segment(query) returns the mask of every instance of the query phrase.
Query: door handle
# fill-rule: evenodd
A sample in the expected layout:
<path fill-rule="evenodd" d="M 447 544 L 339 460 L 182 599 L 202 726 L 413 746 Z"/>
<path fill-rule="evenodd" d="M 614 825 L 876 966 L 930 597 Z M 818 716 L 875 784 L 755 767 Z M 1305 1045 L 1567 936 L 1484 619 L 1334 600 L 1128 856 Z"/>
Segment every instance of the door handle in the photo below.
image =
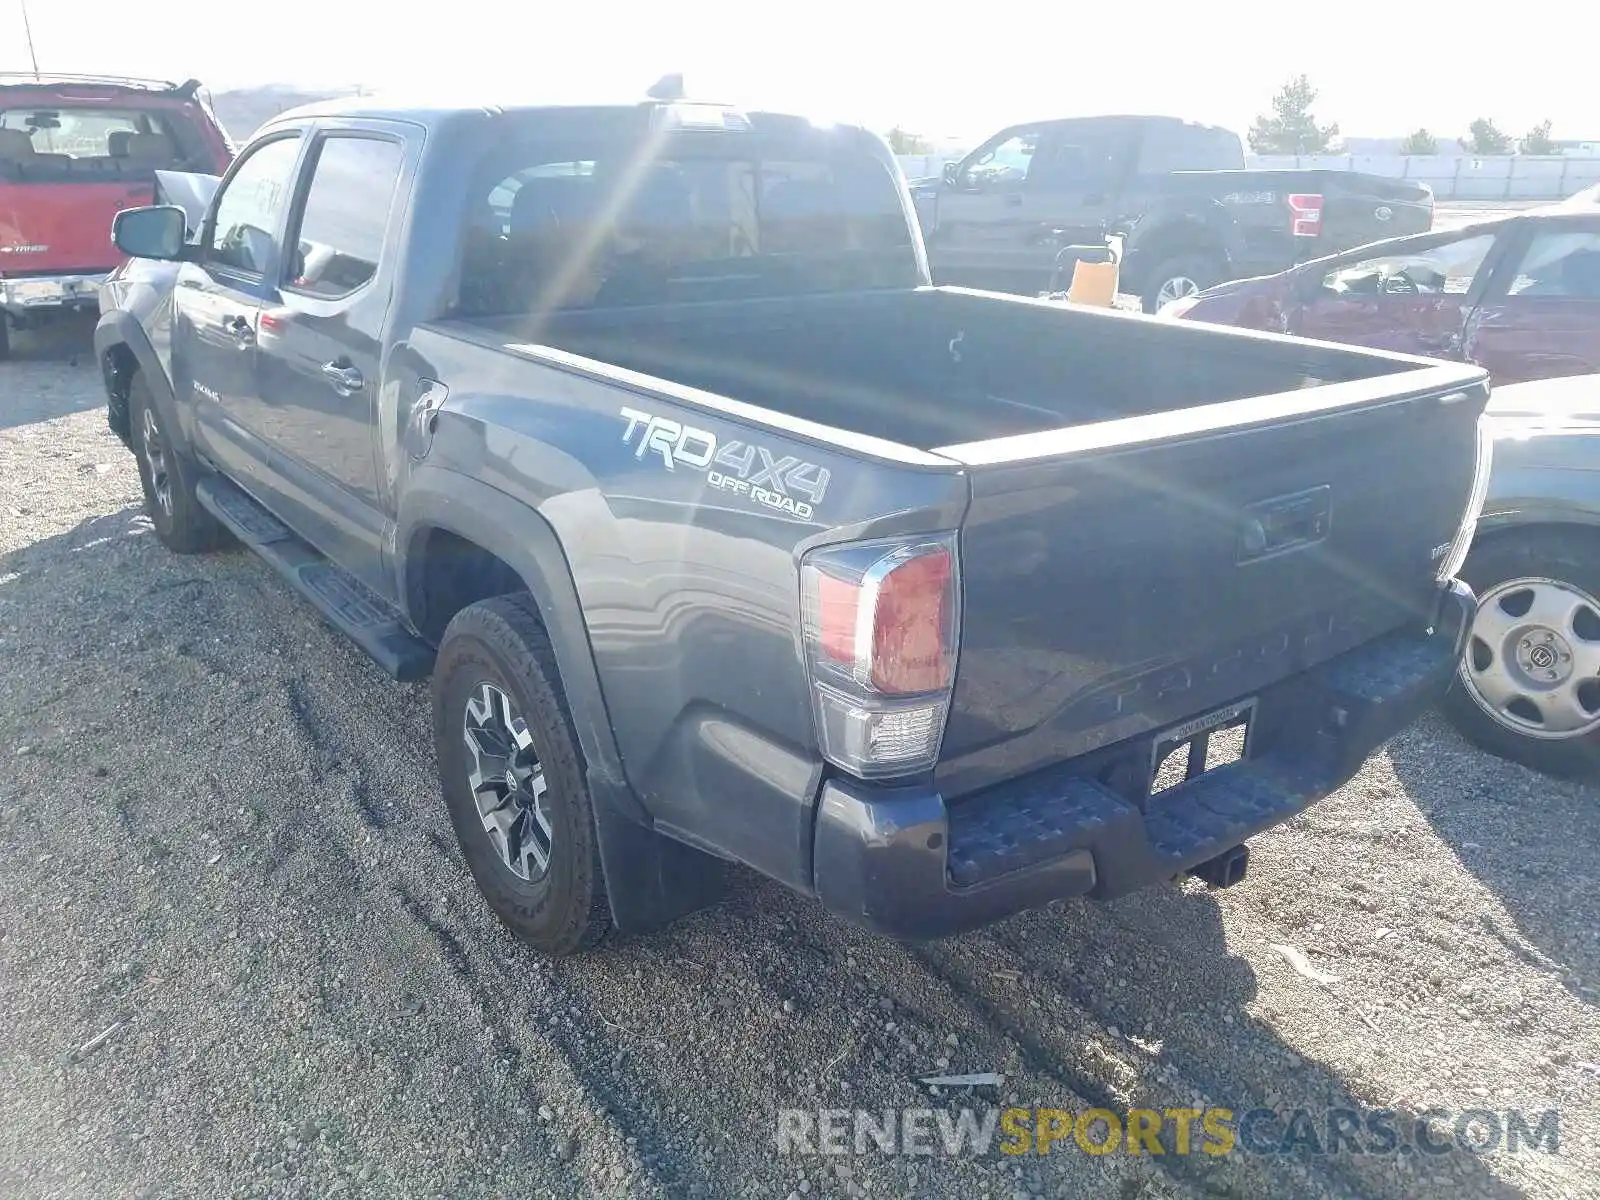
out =
<path fill-rule="evenodd" d="M 322 364 L 321 373 L 341 395 L 351 395 L 363 388 L 365 382 L 362 373 L 355 366 L 336 362 Z"/>
<path fill-rule="evenodd" d="M 1010 193 L 1003 196 L 1003 201 L 1007 206 L 1016 207 L 1020 207 L 1023 202 L 1023 197 L 1021 193 Z"/>
<path fill-rule="evenodd" d="M 1105 197 L 1103 193 L 1093 193 L 1084 197 L 1083 203 L 1087 205 L 1101 205 L 1105 203 Z"/>
<path fill-rule="evenodd" d="M 232 336 L 241 349 L 247 348 L 254 340 L 255 334 L 250 322 L 242 316 L 234 315 L 224 319 L 223 327 L 228 334 Z"/>

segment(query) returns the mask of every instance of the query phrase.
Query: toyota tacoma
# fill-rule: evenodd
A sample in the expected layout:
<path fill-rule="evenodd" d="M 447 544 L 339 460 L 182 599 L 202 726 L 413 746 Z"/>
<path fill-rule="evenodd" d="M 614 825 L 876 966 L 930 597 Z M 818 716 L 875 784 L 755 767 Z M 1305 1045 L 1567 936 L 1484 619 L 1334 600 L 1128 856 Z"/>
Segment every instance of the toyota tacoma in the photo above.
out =
<path fill-rule="evenodd" d="M 218 186 L 197 229 L 175 205 L 122 211 L 114 237 L 143 267 L 104 303 L 96 338 L 112 428 L 135 453 L 155 535 L 179 554 L 244 543 L 395 678 L 429 677 L 442 793 L 468 866 L 494 912 L 524 940 L 552 955 L 591 947 L 609 929 L 646 930 L 715 899 L 724 861 L 748 865 L 865 928 L 906 939 L 950 935 L 1065 896 L 1108 898 L 1189 872 L 1222 886 L 1244 873 L 1246 840 L 1331 792 L 1446 688 L 1455 671 L 1473 598 L 1455 581 L 1485 481 L 1481 368 L 932 285 L 909 192 L 885 143 L 866 130 L 685 100 L 669 85 L 646 102 L 594 107 L 390 107 L 352 98 L 283 113 L 258 131 Z"/>

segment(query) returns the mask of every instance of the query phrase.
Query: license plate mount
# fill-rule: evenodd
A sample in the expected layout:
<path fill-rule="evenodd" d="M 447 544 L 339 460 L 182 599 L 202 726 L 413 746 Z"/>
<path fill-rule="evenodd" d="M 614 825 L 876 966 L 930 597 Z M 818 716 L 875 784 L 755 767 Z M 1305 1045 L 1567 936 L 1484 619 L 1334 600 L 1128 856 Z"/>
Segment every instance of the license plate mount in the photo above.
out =
<path fill-rule="evenodd" d="M 1147 780 L 1147 795 L 1153 795 L 1191 780 L 1211 770 L 1249 757 L 1257 698 L 1250 697 L 1187 720 L 1159 732 L 1151 743 Z M 1213 747 L 1213 738 L 1233 729 L 1242 730 L 1237 737 L 1229 740 L 1230 744 Z M 1181 774 L 1168 759 L 1174 759 L 1174 752 L 1187 746 L 1187 755 L 1181 758 Z"/>

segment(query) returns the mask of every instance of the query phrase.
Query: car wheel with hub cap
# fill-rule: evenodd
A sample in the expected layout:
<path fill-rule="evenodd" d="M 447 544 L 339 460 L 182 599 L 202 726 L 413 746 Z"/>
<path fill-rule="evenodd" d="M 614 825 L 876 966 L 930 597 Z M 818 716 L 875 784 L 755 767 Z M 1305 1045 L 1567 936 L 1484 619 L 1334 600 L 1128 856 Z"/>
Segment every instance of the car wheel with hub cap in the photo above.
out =
<path fill-rule="evenodd" d="M 1214 261 L 1202 255 L 1186 255 L 1169 259 L 1160 263 L 1148 274 L 1148 282 L 1142 296 L 1144 310 L 1148 313 L 1157 313 L 1166 304 L 1193 296 L 1221 281 L 1225 272 Z"/>
<path fill-rule="evenodd" d="M 544 954 L 564 955 L 595 946 L 610 929 L 610 916 L 582 757 L 561 689 L 553 651 L 529 597 L 514 594 L 467 606 L 451 620 L 442 639 L 433 677 L 434 732 L 443 793 L 464 859 L 491 909 L 514 934 Z"/>
<path fill-rule="evenodd" d="M 1555 775 L 1586 775 L 1600 768 L 1600 536 L 1579 530 L 1543 528 L 1507 530 L 1474 547 L 1461 574 L 1478 594 L 1478 606 L 1457 681 L 1443 705 L 1449 718 L 1470 740 L 1493 753 Z"/>

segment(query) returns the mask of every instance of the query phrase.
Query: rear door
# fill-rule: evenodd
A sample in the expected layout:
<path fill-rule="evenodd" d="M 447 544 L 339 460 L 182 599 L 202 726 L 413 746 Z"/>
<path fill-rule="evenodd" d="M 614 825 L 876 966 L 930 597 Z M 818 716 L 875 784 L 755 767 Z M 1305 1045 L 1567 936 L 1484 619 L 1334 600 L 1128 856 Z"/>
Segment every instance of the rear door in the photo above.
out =
<path fill-rule="evenodd" d="M 108 235 L 117 211 L 153 202 L 155 169 L 184 169 L 190 132 L 162 111 L 141 108 L 129 97 L 98 103 L 0 99 L 0 272 L 9 275 L 107 272 L 121 260 Z"/>
<path fill-rule="evenodd" d="M 1507 258 L 1468 324 L 1466 354 L 1489 371 L 1497 384 L 1600 372 L 1600 215 L 1528 220 L 1520 227 Z"/>
<path fill-rule="evenodd" d="M 1301 278 L 1299 302 L 1290 312 L 1288 332 L 1307 337 L 1446 359 L 1463 358 L 1466 322 L 1493 269 L 1501 247 L 1496 226 L 1382 243 L 1331 261 L 1328 266 L 1315 268 Z"/>
<path fill-rule="evenodd" d="M 393 226 L 400 218 L 401 177 L 414 169 L 418 141 L 409 127 L 377 122 L 340 121 L 320 124 L 311 146 L 289 225 L 291 253 L 284 258 L 278 289 L 260 319 L 257 365 L 260 395 L 256 431 L 274 454 L 290 519 L 320 548 L 374 586 L 387 593 L 380 561 L 384 524 L 376 440 L 375 402 L 383 370 L 382 340 L 395 274 Z"/>

